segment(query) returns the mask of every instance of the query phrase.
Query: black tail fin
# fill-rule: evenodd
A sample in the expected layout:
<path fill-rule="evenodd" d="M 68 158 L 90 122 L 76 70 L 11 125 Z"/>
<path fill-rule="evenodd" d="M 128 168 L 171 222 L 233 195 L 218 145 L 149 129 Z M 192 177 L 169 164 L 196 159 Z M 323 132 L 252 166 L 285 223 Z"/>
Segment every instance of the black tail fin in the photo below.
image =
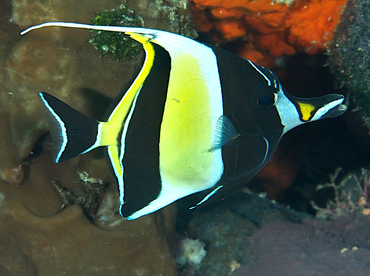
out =
<path fill-rule="evenodd" d="M 46 113 L 53 142 L 53 147 L 52 152 L 53 158 L 56 163 L 65 161 L 72 158 L 87 152 L 99 146 L 96 142 L 98 134 L 98 128 L 99 122 L 81 113 L 49 94 L 41 91 L 39 94 L 43 103 L 46 108 Z"/>

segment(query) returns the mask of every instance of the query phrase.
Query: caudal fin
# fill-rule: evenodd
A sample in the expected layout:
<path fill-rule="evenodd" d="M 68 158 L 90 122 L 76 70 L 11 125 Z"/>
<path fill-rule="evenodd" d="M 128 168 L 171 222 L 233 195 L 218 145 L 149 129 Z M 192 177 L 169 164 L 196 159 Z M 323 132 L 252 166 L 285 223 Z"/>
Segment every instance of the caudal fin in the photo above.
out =
<path fill-rule="evenodd" d="M 98 128 L 99 122 L 81 113 L 49 94 L 41 91 L 39 94 L 43 103 L 46 108 L 46 114 L 53 142 L 52 155 L 55 163 L 62 162 L 87 152 L 99 146 L 96 142 L 98 134 Z"/>

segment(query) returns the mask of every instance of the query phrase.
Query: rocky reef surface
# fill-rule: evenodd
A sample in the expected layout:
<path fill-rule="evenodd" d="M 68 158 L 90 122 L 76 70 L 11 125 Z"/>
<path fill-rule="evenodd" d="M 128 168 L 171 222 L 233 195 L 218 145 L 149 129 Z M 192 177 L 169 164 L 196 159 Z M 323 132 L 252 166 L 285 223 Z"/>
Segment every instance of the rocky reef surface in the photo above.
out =
<path fill-rule="evenodd" d="M 355 104 L 359 113 L 363 120 L 365 125 L 370 129 L 370 69 L 370 59 L 368 54 L 370 45 L 370 1 L 364 0 L 348 0 L 347 4 L 341 17 L 341 20 L 337 27 L 332 41 L 328 50 L 330 66 L 337 78 L 339 85 L 346 85 L 350 91 L 351 98 Z"/>
<path fill-rule="evenodd" d="M 241 275 L 270 275 L 287 276 L 300 275 L 306 276 L 313 275 L 367 275 L 370 268 L 370 254 L 369 237 L 370 217 L 366 214 L 352 210 L 342 200 L 340 214 L 338 209 L 323 209 L 322 211 L 335 213 L 330 220 L 323 220 L 315 218 L 307 214 L 284 208 L 264 198 L 241 191 L 222 202 L 216 207 L 200 209 L 195 211 L 188 225 L 187 233 L 189 238 L 202 241 L 206 252 L 205 256 L 202 260 L 200 268 L 190 264 L 179 271 L 184 276 L 200 275 L 224 276 Z"/>

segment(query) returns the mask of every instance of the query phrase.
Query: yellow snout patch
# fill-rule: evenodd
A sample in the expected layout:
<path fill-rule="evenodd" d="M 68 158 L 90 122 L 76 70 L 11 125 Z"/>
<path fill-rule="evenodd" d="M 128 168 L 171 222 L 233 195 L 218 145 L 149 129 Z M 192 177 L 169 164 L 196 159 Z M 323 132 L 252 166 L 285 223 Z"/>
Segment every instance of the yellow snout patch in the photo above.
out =
<path fill-rule="evenodd" d="M 313 114 L 312 115 L 312 111 L 314 111 L 315 107 L 311 104 L 299 102 L 298 103 L 300 110 L 300 111 L 302 118 L 300 118 L 304 121 L 309 121 L 311 118 Z"/>

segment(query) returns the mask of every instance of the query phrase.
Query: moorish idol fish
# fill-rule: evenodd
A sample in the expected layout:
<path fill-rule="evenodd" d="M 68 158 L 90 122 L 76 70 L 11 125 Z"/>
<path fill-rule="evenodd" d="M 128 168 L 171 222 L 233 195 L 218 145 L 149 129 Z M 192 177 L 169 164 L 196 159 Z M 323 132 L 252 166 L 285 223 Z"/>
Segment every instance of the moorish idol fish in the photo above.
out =
<path fill-rule="evenodd" d="M 196 193 L 204 192 L 195 206 L 208 202 L 223 199 L 243 186 L 265 165 L 275 150 L 282 135 L 296 126 L 321 119 L 337 117 L 345 112 L 344 95 L 330 94 L 322 97 L 306 99 L 294 97 L 285 92 L 277 77 L 268 69 L 214 46 L 205 45 L 183 36 L 169 32 L 145 28 L 89 25 L 75 23 L 49 22 L 29 28 L 21 33 L 48 26 L 57 26 L 124 33 L 141 44 L 145 52 L 145 57 L 140 71 L 127 90 L 122 93 L 108 110 L 105 120 L 99 121 L 86 116 L 49 94 L 43 92 L 39 93 L 46 110 L 53 143 L 53 157 L 55 162 L 62 162 L 102 146 L 106 148 L 107 155 L 119 187 L 120 213 L 124 218 L 131 220 L 156 211 L 177 200 Z"/>

